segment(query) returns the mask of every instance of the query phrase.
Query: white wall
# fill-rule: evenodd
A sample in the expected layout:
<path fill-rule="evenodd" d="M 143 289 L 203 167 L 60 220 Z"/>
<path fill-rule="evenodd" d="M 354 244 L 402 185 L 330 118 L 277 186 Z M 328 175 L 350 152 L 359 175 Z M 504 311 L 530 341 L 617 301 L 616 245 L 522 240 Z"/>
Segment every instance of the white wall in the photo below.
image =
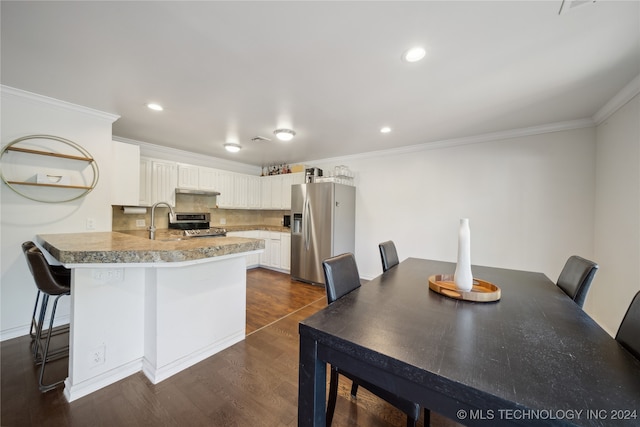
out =
<path fill-rule="evenodd" d="M 450 261 L 456 261 L 459 218 L 470 217 L 472 249 L 471 254 L 473 264 L 539 271 L 555 281 L 567 258 L 573 254 L 580 254 L 588 258 L 593 256 L 593 209 L 595 197 L 595 129 L 591 127 L 473 144 L 410 152 L 404 154 L 352 159 L 345 163 L 357 174 L 356 233 L 356 256 L 361 276 L 371 278 L 382 273 L 377 244 L 391 238 L 396 244 L 400 258 L 419 257 Z M 336 164 L 313 162 L 320 167 L 330 168 Z"/>
<path fill-rule="evenodd" d="M 3 183 L 0 188 L 1 207 L 0 212 L 1 235 L 0 330 L 2 340 L 27 334 L 36 293 L 36 288 L 19 245 L 26 240 L 33 240 L 36 234 L 76 232 L 86 232 L 86 218 L 95 218 L 96 231 L 111 231 L 111 210 L 108 202 L 110 197 L 109 177 L 111 173 L 111 126 L 116 116 L 42 97 L 3 86 L 0 92 L 1 112 L 1 146 L 5 145 L 19 137 L 37 134 L 45 134 L 57 136 L 70 140 L 82 146 L 96 159 L 100 172 L 100 178 L 94 190 L 85 197 L 74 201 L 62 203 L 43 203 L 27 199 L 17 194 Z M 58 309 L 59 320 L 64 321 L 69 312 L 68 299 L 63 298 Z"/>
<path fill-rule="evenodd" d="M 597 128 L 597 149 L 595 227 L 595 259 L 599 264 L 600 268 L 591 287 L 585 306 L 590 315 L 612 335 L 616 333 L 623 316 L 632 298 L 640 289 L 640 116 L 640 94 L 632 99 Z"/>

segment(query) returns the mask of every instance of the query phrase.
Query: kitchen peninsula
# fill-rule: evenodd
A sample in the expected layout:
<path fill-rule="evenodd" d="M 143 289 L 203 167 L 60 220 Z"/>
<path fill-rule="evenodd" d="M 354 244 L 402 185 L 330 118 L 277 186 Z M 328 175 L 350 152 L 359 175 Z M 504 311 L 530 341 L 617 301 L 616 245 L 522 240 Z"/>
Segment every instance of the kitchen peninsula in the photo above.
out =
<path fill-rule="evenodd" d="M 109 232 L 37 235 L 38 242 L 50 255 L 72 271 L 69 370 L 64 392 L 67 401 L 72 401 L 142 370 L 151 382 L 155 384 L 245 338 L 246 283 L 245 256 L 264 251 L 264 240 L 236 237 L 184 238 L 165 231 L 158 233 L 156 241 L 135 233 Z"/>

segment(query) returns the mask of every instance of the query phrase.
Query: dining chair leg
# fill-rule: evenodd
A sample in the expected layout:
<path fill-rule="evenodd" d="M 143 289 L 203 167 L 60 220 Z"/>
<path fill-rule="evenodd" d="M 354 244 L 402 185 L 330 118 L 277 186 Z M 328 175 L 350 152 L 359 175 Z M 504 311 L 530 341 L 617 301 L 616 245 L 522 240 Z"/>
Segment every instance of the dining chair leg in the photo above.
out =
<path fill-rule="evenodd" d="M 411 418 L 412 417 L 407 416 L 407 427 L 416 427 L 416 420 Z"/>
<path fill-rule="evenodd" d="M 330 427 L 331 425 L 335 409 L 337 397 L 338 381 L 338 372 L 336 368 L 332 367 L 331 366 L 330 383 L 328 401 L 327 405 L 326 420 L 326 426 Z"/>
<path fill-rule="evenodd" d="M 430 426 L 430 410 L 426 408 L 424 408 L 424 426 L 426 427 Z"/>
<path fill-rule="evenodd" d="M 352 384 L 351 392 L 351 396 L 352 398 L 356 398 L 357 393 L 359 384 L 357 382 L 353 381 Z"/>

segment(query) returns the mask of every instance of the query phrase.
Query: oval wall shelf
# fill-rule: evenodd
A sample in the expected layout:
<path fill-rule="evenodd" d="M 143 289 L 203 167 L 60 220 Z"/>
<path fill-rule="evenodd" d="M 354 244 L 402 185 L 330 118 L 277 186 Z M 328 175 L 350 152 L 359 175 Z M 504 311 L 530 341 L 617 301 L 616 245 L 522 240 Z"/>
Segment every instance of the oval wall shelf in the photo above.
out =
<path fill-rule="evenodd" d="M 0 153 L 0 172 L 3 182 L 16 193 L 31 200 L 48 203 L 60 203 L 75 200 L 85 196 L 96 187 L 99 177 L 99 171 L 97 163 L 88 151 L 78 144 L 60 137 L 49 135 L 31 135 L 19 138 L 6 145 Z M 55 172 L 44 171 L 28 178 L 5 175 L 9 165 L 24 168 L 29 165 L 28 156 L 43 156 L 54 159 L 59 159 L 63 162 L 67 161 L 87 163 L 91 168 L 91 175 L 87 178 L 80 171 L 78 180 L 91 182 L 71 183 L 69 175 L 59 174 L 60 164 Z M 25 189 L 38 187 L 64 190 L 57 193 L 49 200 L 38 193 L 30 193 Z M 41 149 L 35 141 L 41 141 L 40 145 L 51 145 L 51 140 L 65 151 L 71 151 L 71 153 L 57 152 L 52 147 L 50 152 L 47 148 Z M 32 147 L 27 146 L 30 141 Z"/>

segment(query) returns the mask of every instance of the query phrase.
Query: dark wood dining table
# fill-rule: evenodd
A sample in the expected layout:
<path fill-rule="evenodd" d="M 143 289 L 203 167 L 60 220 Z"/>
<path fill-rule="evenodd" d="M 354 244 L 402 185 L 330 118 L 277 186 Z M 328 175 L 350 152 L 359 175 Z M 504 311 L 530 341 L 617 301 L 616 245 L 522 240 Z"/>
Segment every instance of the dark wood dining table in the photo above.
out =
<path fill-rule="evenodd" d="M 410 258 L 299 323 L 300 344 L 298 426 L 325 426 L 326 366 L 332 364 L 464 425 L 525 425 L 640 426 L 640 363 L 542 273 L 478 266 L 473 266 L 474 277 L 493 283 L 502 289 L 500 301 L 484 303 L 457 300 L 429 290 L 428 278 L 432 275 L 454 273 L 455 263 Z"/>

